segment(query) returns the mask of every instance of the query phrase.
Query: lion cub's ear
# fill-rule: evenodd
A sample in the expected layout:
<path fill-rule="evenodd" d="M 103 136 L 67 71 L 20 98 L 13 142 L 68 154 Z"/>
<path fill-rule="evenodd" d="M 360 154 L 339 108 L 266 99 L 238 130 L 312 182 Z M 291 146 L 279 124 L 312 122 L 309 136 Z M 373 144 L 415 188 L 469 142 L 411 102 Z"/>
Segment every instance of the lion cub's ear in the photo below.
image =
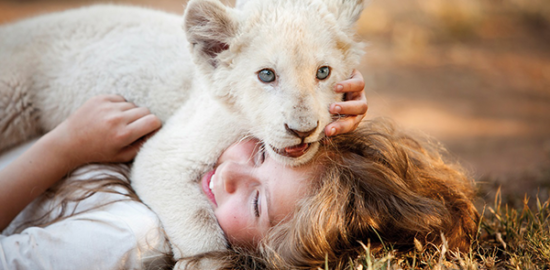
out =
<path fill-rule="evenodd" d="M 357 20 L 358 20 L 363 10 L 365 4 L 363 0 L 323 0 L 327 6 L 327 7 L 336 17 L 339 23 L 343 26 L 347 28 L 352 28 Z"/>
<path fill-rule="evenodd" d="M 195 61 L 199 60 L 198 65 L 202 64 L 200 60 L 206 60 L 206 63 L 212 68 L 216 68 L 218 64 L 216 57 L 218 54 L 228 49 L 230 40 L 237 33 L 237 21 L 234 17 L 233 10 L 225 6 L 218 1 L 214 0 L 191 0 L 188 4 L 184 16 L 184 27 L 188 41 L 191 43 Z"/>

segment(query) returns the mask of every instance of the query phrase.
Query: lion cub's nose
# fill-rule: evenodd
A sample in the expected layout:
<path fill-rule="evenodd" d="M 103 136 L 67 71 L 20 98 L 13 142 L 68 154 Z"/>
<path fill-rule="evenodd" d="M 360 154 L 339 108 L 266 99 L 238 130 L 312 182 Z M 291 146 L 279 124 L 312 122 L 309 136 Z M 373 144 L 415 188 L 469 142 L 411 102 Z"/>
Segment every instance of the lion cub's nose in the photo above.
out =
<path fill-rule="evenodd" d="M 285 122 L 285 129 L 291 134 L 298 137 L 299 138 L 303 139 L 307 137 L 313 133 L 317 128 L 319 123 L 318 120 L 316 125 L 313 129 L 306 131 L 300 131 L 290 128 Z"/>

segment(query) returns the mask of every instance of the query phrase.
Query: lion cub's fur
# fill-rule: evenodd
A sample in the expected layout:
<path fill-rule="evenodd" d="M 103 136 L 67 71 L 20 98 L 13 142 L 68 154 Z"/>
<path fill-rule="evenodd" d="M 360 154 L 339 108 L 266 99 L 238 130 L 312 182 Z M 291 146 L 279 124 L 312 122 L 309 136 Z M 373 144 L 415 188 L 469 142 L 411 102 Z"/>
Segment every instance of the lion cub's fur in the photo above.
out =
<path fill-rule="evenodd" d="M 315 154 L 318 140 L 322 138 L 324 126 L 333 118 L 328 112 L 329 104 L 343 98 L 333 91 L 334 84 L 348 77 L 362 54 L 360 45 L 353 40 L 353 25 L 362 11 L 363 3 L 359 0 L 250 0 L 239 10 L 227 7 L 215 0 L 191 0 L 184 16 L 184 31 L 178 16 L 142 8 L 102 5 L 43 16 L 0 27 L 0 151 L 38 134 L 52 129 L 90 97 L 103 93 L 116 93 L 141 106 L 145 106 L 166 122 L 163 128 L 146 143 L 136 158 L 132 175 L 133 186 L 138 194 L 159 216 L 172 245 L 175 259 L 226 247 L 226 242 L 198 182 L 202 174 L 210 168 L 224 149 L 245 135 L 261 138 L 272 156 L 287 164 L 294 165 L 306 162 Z M 311 143 L 310 150 L 298 159 L 279 155 L 272 148 L 281 149 L 302 143 Z M 276 73 L 275 82 L 265 83 L 258 79 L 258 71 L 268 68 Z M 316 78 L 316 71 L 323 66 L 330 67 L 330 76 L 322 81 Z M 298 139 L 289 129 L 300 131 L 314 130 L 308 137 Z"/>

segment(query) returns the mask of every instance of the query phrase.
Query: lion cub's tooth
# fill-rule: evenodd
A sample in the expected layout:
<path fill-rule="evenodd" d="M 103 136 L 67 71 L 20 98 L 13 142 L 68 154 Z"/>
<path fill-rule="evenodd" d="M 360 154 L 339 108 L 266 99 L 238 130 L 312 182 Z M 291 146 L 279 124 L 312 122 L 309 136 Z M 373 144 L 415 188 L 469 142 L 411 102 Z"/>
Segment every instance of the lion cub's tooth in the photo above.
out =
<path fill-rule="evenodd" d="M 209 185 L 210 190 L 212 190 L 214 187 L 214 183 L 211 178 Z"/>

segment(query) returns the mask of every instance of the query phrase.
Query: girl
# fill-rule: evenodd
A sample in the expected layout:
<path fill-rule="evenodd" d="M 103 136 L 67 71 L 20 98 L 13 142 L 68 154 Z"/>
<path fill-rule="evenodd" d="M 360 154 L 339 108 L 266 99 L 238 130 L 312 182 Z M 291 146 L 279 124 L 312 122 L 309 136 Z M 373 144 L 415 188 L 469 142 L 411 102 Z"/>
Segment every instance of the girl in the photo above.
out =
<path fill-rule="evenodd" d="M 460 168 L 444 162 L 436 145 L 413 138 L 395 129 L 387 120 L 377 120 L 362 123 L 355 131 L 327 139 L 315 159 L 307 165 L 284 172 L 278 170 L 277 165 L 256 146 L 256 142 L 246 141 L 232 146 L 221 156 L 214 172 L 208 173 L 203 180 L 211 185 L 203 190 L 209 195 L 219 223 L 226 233 L 234 249 L 224 252 L 215 252 L 187 259 L 190 266 L 205 257 L 226 258 L 226 269 L 264 268 L 269 269 L 327 269 L 347 269 L 347 264 L 365 251 L 364 245 L 370 244 L 373 249 L 390 246 L 399 251 L 407 251 L 414 247 L 416 241 L 422 244 L 441 244 L 443 234 L 450 250 L 468 251 L 472 238 L 475 234 L 479 216 L 472 202 L 474 193 L 472 183 Z"/>
<path fill-rule="evenodd" d="M 143 141 L 142 137 L 160 128 L 160 121 L 147 110 L 126 102 L 119 96 L 101 96 L 92 99 L 59 126 L 41 138 L 24 153 L 0 172 L 0 227 L 3 231 L 0 241 L 0 269 L 124 269 L 149 268 L 164 264 L 168 249 L 157 218 L 147 207 L 140 203 L 128 184 L 126 171 L 101 169 L 92 165 L 77 170 L 64 180 L 58 180 L 76 167 L 93 162 L 124 162 L 132 160 Z M 352 78 L 336 85 L 334 90 L 347 93 L 347 101 L 330 105 L 330 113 L 347 115 L 327 126 L 325 132 L 331 135 L 348 132 L 357 126 L 366 113 L 367 107 L 363 90 L 364 84 L 362 77 L 357 71 Z M 229 229 L 226 233 L 230 239 L 243 239 L 243 244 L 248 234 L 243 236 Z M 282 216 L 289 214 L 283 211 Z"/>

